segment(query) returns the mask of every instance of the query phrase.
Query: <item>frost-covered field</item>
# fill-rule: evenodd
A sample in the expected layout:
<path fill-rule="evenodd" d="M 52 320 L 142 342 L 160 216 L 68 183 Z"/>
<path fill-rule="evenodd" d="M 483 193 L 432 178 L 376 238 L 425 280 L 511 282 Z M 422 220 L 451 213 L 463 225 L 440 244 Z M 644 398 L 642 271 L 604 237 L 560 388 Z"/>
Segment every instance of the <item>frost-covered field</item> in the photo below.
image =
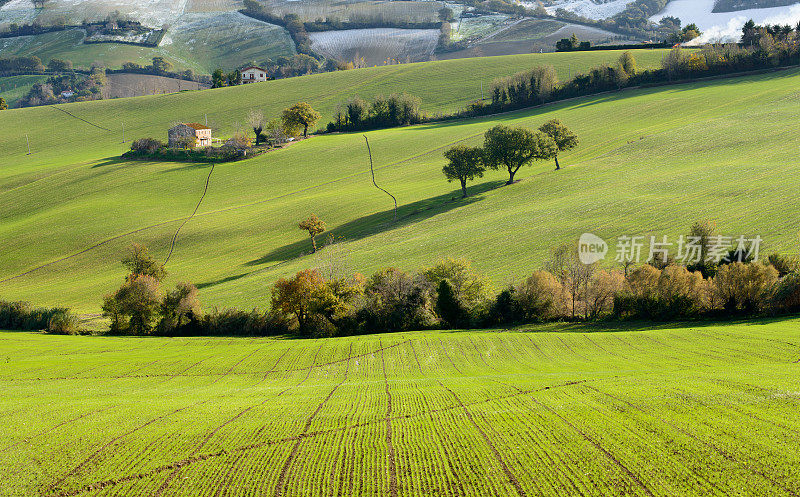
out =
<path fill-rule="evenodd" d="M 435 22 L 438 18 L 438 10 L 443 6 L 445 2 L 426 0 L 409 1 L 405 0 L 283 0 L 266 0 L 265 5 L 274 13 L 279 15 L 296 14 L 306 20 L 326 19 L 330 17 L 342 20 L 357 21 L 368 19 L 401 20 L 409 22 Z"/>
<path fill-rule="evenodd" d="M 37 13 L 31 0 L 12 0 L 0 8 L 0 24 L 21 23 L 26 23 L 31 22 L 36 18 Z"/>
<path fill-rule="evenodd" d="M 310 33 L 312 48 L 326 56 L 345 61 L 351 61 L 359 57 L 363 57 L 368 65 L 381 65 L 385 63 L 395 61 L 400 62 L 425 60 L 433 54 L 437 44 L 439 31 L 433 30 L 378 28 Z"/>
<path fill-rule="evenodd" d="M 657 21 L 666 16 L 672 16 L 680 18 L 684 24 L 695 23 L 705 34 L 697 41 L 700 43 L 714 41 L 732 41 L 738 39 L 741 33 L 741 28 L 747 20 L 752 19 L 758 24 L 787 24 L 796 25 L 800 18 L 800 4 L 790 6 L 770 8 L 745 10 L 732 12 L 712 13 L 715 0 L 672 0 L 662 12 L 651 19 Z"/>
<path fill-rule="evenodd" d="M 185 14 L 179 19 L 162 42 L 161 47 L 183 59 L 195 61 L 200 70 L 209 73 L 218 67 L 229 69 L 254 61 L 261 64 L 267 60 L 295 53 L 293 43 L 287 32 L 280 27 L 253 19 L 237 12 L 221 12 L 219 13 L 203 13 Z"/>
<path fill-rule="evenodd" d="M 605 1 L 599 0 L 556 0 L 547 6 L 547 10 L 552 14 L 558 9 L 564 9 L 575 13 L 587 18 L 594 19 L 602 19 L 611 17 L 623 11 L 628 3 L 633 0 L 609 0 Z M 522 2 L 532 8 L 536 6 L 536 1 Z"/>
<path fill-rule="evenodd" d="M 139 21 L 148 26 L 157 27 L 174 22 L 184 11 L 188 0 L 51 0 L 45 4 L 45 8 L 38 18 L 42 22 L 46 24 L 64 18 L 70 23 L 79 23 L 85 20 L 102 20 L 111 13 L 118 12 L 122 15 Z"/>

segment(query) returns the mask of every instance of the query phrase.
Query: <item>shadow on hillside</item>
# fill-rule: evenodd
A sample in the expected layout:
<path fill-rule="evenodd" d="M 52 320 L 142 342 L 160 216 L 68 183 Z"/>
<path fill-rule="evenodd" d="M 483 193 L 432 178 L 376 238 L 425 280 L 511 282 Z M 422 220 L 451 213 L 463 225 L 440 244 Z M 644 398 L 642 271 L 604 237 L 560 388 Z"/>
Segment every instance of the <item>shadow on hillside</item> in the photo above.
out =
<path fill-rule="evenodd" d="M 318 238 L 320 243 L 325 236 L 332 234 L 338 239 L 352 241 L 413 224 L 459 207 L 471 204 L 483 199 L 482 193 L 502 187 L 506 184 L 501 181 L 492 181 L 468 187 L 468 198 L 461 198 L 460 190 L 454 190 L 446 194 L 400 206 L 398 206 L 398 222 L 393 221 L 393 209 L 383 211 L 351 221 L 326 232 Z M 247 262 L 246 266 L 254 267 L 273 262 L 269 266 L 255 268 L 249 271 L 215 280 L 197 283 L 197 288 L 202 289 L 239 280 L 257 273 L 278 267 L 310 252 L 310 242 L 305 239 L 300 241 L 278 248 L 257 259 Z"/>
<path fill-rule="evenodd" d="M 482 193 L 498 188 L 505 183 L 501 181 L 491 181 L 468 187 L 468 198 L 461 198 L 460 190 L 455 190 L 446 194 L 398 206 L 397 221 L 393 221 L 393 209 L 386 210 L 358 218 L 330 230 L 318 236 L 318 243 L 331 234 L 337 239 L 352 241 L 358 240 L 381 233 L 405 227 L 460 207 L 472 204 L 483 199 Z M 248 262 L 247 266 L 256 266 L 269 263 L 283 261 L 310 253 L 311 245 L 308 239 L 303 240 L 277 248 L 261 257 Z M 384 201 L 391 206 L 391 200 L 387 196 Z"/>
<path fill-rule="evenodd" d="M 91 167 L 92 169 L 116 165 L 124 163 L 129 161 L 118 156 L 108 157 L 103 159 L 92 166 Z"/>
<path fill-rule="evenodd" d="M 197 169 L 208 169 L 215 164 L 202 162 L 192 163 L 182 163 L 175 160 L 175 164 L 181 164 L 174 167 L 160 171 L 161 174 L 165 174 L 169 173 L 180 172 Z"/>

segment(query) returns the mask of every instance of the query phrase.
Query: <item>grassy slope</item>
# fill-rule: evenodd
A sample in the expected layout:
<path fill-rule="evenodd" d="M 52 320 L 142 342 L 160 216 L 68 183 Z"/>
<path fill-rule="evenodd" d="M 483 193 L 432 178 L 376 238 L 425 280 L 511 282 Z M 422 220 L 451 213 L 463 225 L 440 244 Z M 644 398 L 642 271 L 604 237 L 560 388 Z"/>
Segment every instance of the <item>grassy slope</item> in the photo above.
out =
<path fill-rule="evenodd" d="M 531 333 L 429 332 L 321 340 L 60 337 L 23 333 L 0 333 L 1 412 L 5 429 L 0 434 L 1 494 L 10 495 L 70 493 L 90 484 L 104 482 L 103 495 L 196 495 L 201 487 L 206 494 L 245 495 L 254 488 L 276 496 L 282 481 L 285 495 L 391 495 L 391 481 L 396 481 L 397 495 L 558 495 L 797 495 L 800 491 L 799 399 L 796 378 L 800 348 L 795 320 L 597 333 L 597 328 L 548 326 Z"/>
<path fill-rule="evenodd" d="M 5 56 L 17 55 L 38 56 L 46 63 L 52 58 L 70 59 L 77 67 L 88 67 L 97 62 L 112 68 L 119 68 L 125 62 L 135 62 L 142 65 L 148 65 L 153 57 L 162 56 L 180 70 L 190 69 L 203 74 L 209 74 L 218 67 L 229 70 L 254 60 L 262 63 L 267 59 L 295 53 L 293 43 L 287 32 L 280 27 L 257 21 L 237 13 L 207 13 L 203 14 L 188 14 L 181 21 L 180 28 L 170 32 L 166 41 L 158 47 L 144 47 L 122 44 L 105 43 L 99 44 L 83 44 L 84 32 L 77 29 L 59 32 L 0 40 L 0 52 Z"/>
<path fill-rule="evenodd" d="M 78 67 L 90 67 L 94 62 L 99 62 L 108 67 L 117 68 L 121 67 L 122 63 L 129 61 L 145 65 L 149 64 L 152 58 L 158 56 L 164 57 L 178 68 L 183 69 L 187 68 L 186 64 L 179 60 L 166 50 L 159 48 L 142 47 L 130 45 L 105 43 L 99 44 L 83 44 L 84 31 L 75 29 L 62 32 L 47 33 L 42 35 L 20 37 L 0 40 L 3 56 L 37 56 L 43 60 L 45 64 L 52 58 L 58 58 L 70 60 Z"/>
<path fill-rule="evenodd" d="M 278 26 L 262 22 L 245 16 L 237 12 L 207 14 L 188 14 L 182 17 L 179 25 L 168 34 L 171 44 L 162 44 L 160 48 L 196 71 L 209 75 L 217 68 L 231 70 L 254 61 L 261 64 L 268 59 L 275 59 L 280 56 L 289 56 L 295 53 L 294 45 L 287 31 Z"/>
<path fill-rule="evenodd" d="M 0 77 L 0 97 L 4 97 L 10 107 L 14 107 L 19 100 L 27 95 L 30 90 L 35 83 L 46 81 L 48 76 L 26 75 L 24 76 L 14 76 Z"/>
<path fill-rule="evenodd" d="M 165 126 L 176 120 L 203 120 L 205 115 L 218 132 L 229 133 L 244 121 L 250 108 L 262 108 L 268 117 L 277 117 L 283 109 L 299 101 L 308 101 L 324 115 L 320 127 L 331 118 L 337 106 L 357 94 L 368 99 L 376 95 L 403 91 L 422 97 L 424 110 L 430 114 L 454 111 L 481 97 L 481 81 L 488 97 L 490 81 L 537 65 L 552 64 L 563 78 L 602 63 L 610 63 L 619 56 L 619 52 L 584 52 L 571 54 L 535 54 L 397 65 L 314 75 L 196 93 L 189 93 L 79 104 L 71 107 L 85 119 L 115 130 L 122 129 L 118 122 L 124 118 L 127 129 L 139 136 L 161 136 L 165 134 Z M 47 133 L 39 137 L 37 157 L 31 166 L 35 167 L 55 156 L 58 164 L 95 158 L 120 152 L 118 142 L 96 128 L 77 128 L 68 125 L 56 133 Z M 52 109 L 40 108 L 5 114 L 2 123 L 17 132 L 0 135 L 0 161 L 5 161 L 24 151 L 22 123 L 31 131 L 35 129 L 49 130 L 51 125 L 62 122 Z M 635 53 L 641 67 L 657 66 L 665 52 L 661 50 L 643 50 Z M 69 145 L 76 142 L 81 141 L 80 146 Z"/>
<path fill-rule="evenodd" d="M 660 89 L 631 91 L 484 119 L 369 132 L 379 183 L 394 193 L 400 204 L 400 223 L 392 223 L 388 200 L 369 183 L 363 139 L 359 134 L 316 137 L 252 160 L 217 166 L 200 212 L 182 231 L 169 268 L 172 281 L 187 279 L 201 285 L 205 305 L 265 306 L 274 279 L 317 263 L 312 256 L 298 257 L 310 247 L 295 223 L 315 211 L 337 235 L 348 240 L 353 267 L 367 273 L 392 263 L 410 270 L 432 263 L 438 256 L 466 256 L 499 285 L 521 277 L 541 264 L 550 248 L 590 230 L 609 239 L 622 235 L 680 235 L 696 218 L 713 218 L 724 234 L 765 237 L 765 250 L 794 250 L 796 242 L 792 210 L 798 199 L 798 178 L 793 174 L 798 134 L 796 88 L 800 74 L 792 72 Z M 119 256 L 132 241 L 147 243 L 158 257 L 165 257 L 175 228 L 193 211 L 210 169 L 204 165 L 87 160 L 91 153 L 108 149 L 109 134 L 94 145 L 60 161 L 44 152 L 8 159 L 2 168 L 0 200 L 5 207 L 0 232 L 5 243 L 0 280 L 12 277 L 66 256 L 74 256 L 0 284 L 0 296 L 26 299 L 43 304 L 68 304 L 86 312 L 98 309 L 100 295 L 112 289 L 121 276 Z M 523 171 L 524 182 L 488 192 L 502 183 L 503 174 L 491 173 L 473 187 L 473 197 L 456 201 L 455 187 L 441 179 L 442 151 L 455 142 L 479 143 L 482 132 L 495 123 L 535 126 L 556 116 L 578 131 L 584 145 L 562 159 L 567 168 L 555 174 L 547 163 Z M 47 116 L 57 130 L 73 119 L 52 109 L 35 109 L 32 113 L 11 111 L 8 116 Z M 97 119 L 89 105 L 69 107 L 87 118 Z M 141 102 L 141 111 L 159 111 L 145 105 L 158 99 L 122 100 L 121 104 Z M 90 132 L 89 125 L 72 126 Z M 100 122 L 111 125 L 110 115 Z"/>

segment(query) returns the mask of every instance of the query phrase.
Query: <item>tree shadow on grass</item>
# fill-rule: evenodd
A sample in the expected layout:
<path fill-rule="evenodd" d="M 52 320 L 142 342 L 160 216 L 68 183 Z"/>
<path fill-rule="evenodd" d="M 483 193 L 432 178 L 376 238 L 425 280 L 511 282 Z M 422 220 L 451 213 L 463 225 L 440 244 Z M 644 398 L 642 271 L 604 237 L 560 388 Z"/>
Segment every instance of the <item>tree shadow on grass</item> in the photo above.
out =
<path fill-rule="evenodd" d="M 128 160 L 123 158 L 119 156 L 113 156 L 102 159 L 90 167 L 93 169 L 109 166 L 119 165 L 123 163 L 130 162 Z"/>
<path fill-rule="evenodd" d="M 468 187 L 468 197 L 462 199 L 460 190 L 455 190 L 442 195 L 398 206 L 397 215 L 397 221 L 394 221 L 393 208 L 358 218 L 325 232 L 320 238 L 331 235 L 338 239 L 349 241 L 360 240 L 367 237 L 405 227 L 457 208 L 472 204 L 484 198 L 481 194 L 504 185 L 503 181 L 491 181 Z M 305 254 L 311 250 L 311 243 L 307 238 L 275 249 L 264 255 L 247 263 L 248 266 L 259 266 L 265 264 L 285 261 Z M 391 206 L 391 201 L 387 196 L 386 200 Z"/>
<path fill-rule="evenodd" d="M 398 221 L 394 221 L 393 209 L 386 210 L 351 221 L 326 232 L 320 238 L 329 235 L 349 241 L 358 240 L 374 235 L 410 225 L 463 206 L 469 205 L 483 199 L 482 194 L 505 185 L 504 181 L 491 181 L 468 187 L 468 198 L 462 198 L 460 190 L 454 190 L 446 194 L 404 205 L 398 206 Z M 197 288 L 202 289 L 239 280 L 257 273 L 278 267 L 309 253 L 311 248 L 309 239 L 300 241 L 277 248 L 257 259 L 249 261 L 244 265 L 252 267 L 261 266 L 239 274 L 227 276 L 219 279 L 196 284 Z"/>

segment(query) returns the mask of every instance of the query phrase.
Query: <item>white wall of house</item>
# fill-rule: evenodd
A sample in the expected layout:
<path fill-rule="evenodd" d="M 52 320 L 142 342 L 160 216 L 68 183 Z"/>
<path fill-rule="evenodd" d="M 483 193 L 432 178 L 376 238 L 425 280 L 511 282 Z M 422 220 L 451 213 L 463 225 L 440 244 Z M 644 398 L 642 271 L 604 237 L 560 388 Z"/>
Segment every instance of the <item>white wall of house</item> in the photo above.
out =
<path fill-rule="evenodd" d="M 256 68 L 250 68 L 242 71 L 242 79 L 243 83 L 262 82 L 267 80 L 267 76 L 266 72 L 260 69 Z"/>

